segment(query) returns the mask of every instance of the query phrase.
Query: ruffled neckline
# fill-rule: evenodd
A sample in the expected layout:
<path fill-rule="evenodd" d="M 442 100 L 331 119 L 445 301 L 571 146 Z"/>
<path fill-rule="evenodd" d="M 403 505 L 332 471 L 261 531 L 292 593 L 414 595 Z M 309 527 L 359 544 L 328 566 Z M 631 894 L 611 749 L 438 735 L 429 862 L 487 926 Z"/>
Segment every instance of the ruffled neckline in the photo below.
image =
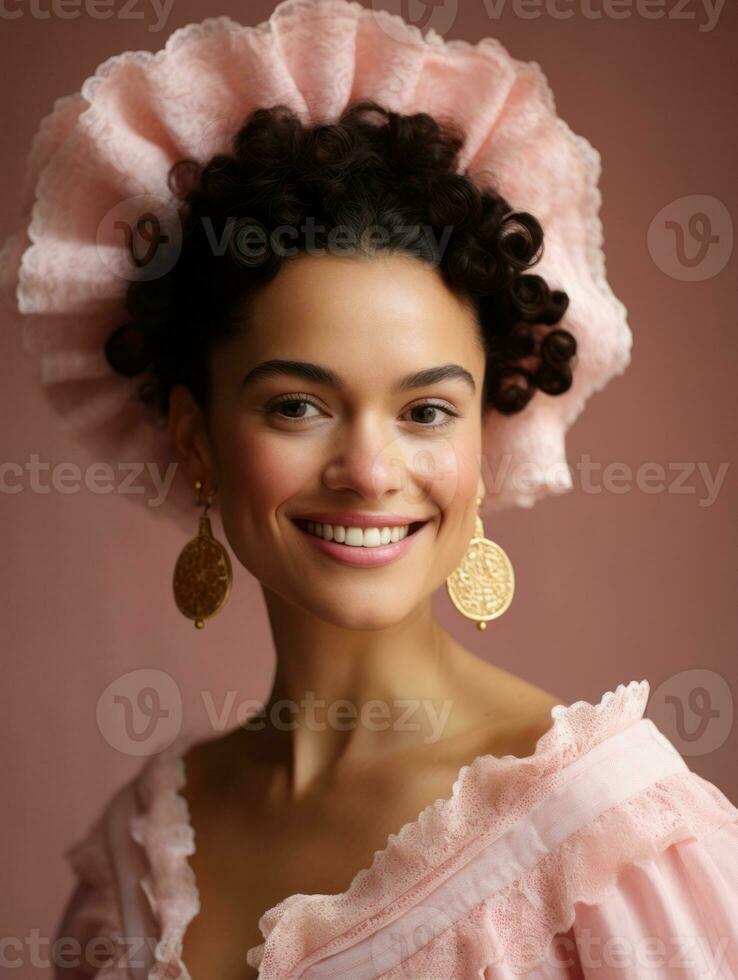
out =
<path fill-rule="evenodd" d="M 650 690 L 647 679 L 618 685 L 614 691 L 606 691 L 597 704 L 579 700 L 569 705 L 559 704 L 551 708 L 552 725 L 540 736 L 530 756 L 481 754 L 460 768 L 449 796 L 428 804 L 417 817 L 389 835 L 385 845 L 374 852 L 370 865 L 357 872 L 346 890 L 335 894 L 295 893 L 263 912 L 258 924 L 265 941 L 247 950 L 247 962 L 259 971 L 266 956 L 272 967 L 279 958 L 281 970 L 293 969 L 301 956 L 289 964 L 290 942 L 280 947 L 279 939 L 299 920 L 301 933 L 310 935 L 316 949 L 391 905 L 406 890 L 408 880 L 419 881 L 478 839 L 500 835 L 538 800 L 547 795 L 558 772 L 581 754 L 643 718 Z M 190 977 L 181 958 L 185 930 L 200 908 L 199 890 L 188 856 L 196 852 L 195 837 L 187 801 L 181 792 L 187 781 L 184 754 L 202 735 L 187 732 L 177 737 L 169 746 L 151 757 L 137 779 L 143 811 L 131 818 L 131 834 L 146 850 L 150 869 L 141 884 L 160 926 L 161 934 L 149 980 L 178 975 Z"/>

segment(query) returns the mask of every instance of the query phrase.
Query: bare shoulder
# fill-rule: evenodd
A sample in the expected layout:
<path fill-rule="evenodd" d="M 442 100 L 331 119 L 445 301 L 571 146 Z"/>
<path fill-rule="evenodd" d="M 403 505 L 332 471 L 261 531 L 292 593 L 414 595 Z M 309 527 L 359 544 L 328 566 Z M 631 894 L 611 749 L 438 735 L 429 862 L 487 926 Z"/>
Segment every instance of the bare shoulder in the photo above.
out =
<path fill-rule="evenodd" d="M 546 729 L 551 726 L 551 711 L 554 706 L 567 703 L 563 697 L 542 688 L 516 675 L 505 673 L 505 692 L 509 702 L 515 709 L 520 719 L 521 723 L 528 724 L 534 728 L 539 725 Z"/>
<path fill-rule="evenodd" d="M 479 726 L 479 736 L 486 752 L 497 755 L 511 754 L 523 758 L 534 753 L 538 740 L 553 726 L 552 709 L 557 705 L 569 703 L 560 695 L 549 691 L 517 675 L 485 662 L 480 668 L 477 679 L 479 696 L 485 700 L 485 710 Z"/>

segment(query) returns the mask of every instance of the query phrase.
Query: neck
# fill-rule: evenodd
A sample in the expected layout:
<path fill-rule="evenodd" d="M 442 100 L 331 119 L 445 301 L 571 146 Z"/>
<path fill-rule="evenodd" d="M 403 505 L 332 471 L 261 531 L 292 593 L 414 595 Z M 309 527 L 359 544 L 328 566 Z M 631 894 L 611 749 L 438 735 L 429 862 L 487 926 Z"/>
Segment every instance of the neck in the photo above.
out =
<path fill-rule="evenodd" d="M 478 659 L 458 645 L 434 618 L 430 596 L 404 620 L 387 628 L 368 631 L 348 629 L 321 620 L 263 587 L 277 656 L 277 666 L 272 688 L 265 706 L 266 720 L 259 742 L 260 755 L 266 750 L 271 761 L 288 767 L 292 792 L 295 796 L 337 767 L 378 758 L 378 754 L 427 744 L 454 733 L 462 723 L 458 710 L 454 718 L 454 690 L 464 667 Z"/>

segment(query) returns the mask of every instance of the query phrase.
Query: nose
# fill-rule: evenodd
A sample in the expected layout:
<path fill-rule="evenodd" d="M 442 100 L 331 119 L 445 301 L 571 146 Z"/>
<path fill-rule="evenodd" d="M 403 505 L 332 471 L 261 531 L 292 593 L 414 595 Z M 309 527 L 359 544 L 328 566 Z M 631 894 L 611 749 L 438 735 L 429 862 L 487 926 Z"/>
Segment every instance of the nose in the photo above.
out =
<path fill-rule="evenodd" d="M 366 500 L 378 500 L 389 494 L 398 494 L 406 483 L 407 464 L 401 440 L 391 434 L 378 422 L 367 416 L 350 425 L 343 426 L 332 447 L 330 457 L 323 470 L 323 482 L 326 488 L 335 491 L 352 491 Z"/>

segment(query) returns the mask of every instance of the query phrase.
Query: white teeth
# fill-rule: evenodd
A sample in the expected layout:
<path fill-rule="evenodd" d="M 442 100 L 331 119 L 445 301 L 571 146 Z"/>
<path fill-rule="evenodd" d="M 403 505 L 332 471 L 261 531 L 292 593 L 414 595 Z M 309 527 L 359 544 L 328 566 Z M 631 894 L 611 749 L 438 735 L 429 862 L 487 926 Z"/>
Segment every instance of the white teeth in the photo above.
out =
<path fill-rule="evenodd" d="M 409 525 L 386 527 L 371 527 L 365 528 L 326 524 L 311 521 L 307 521 L 306 524 L 308 532 L 329 541 L 333 540 L 339 543 L 344 543 L 349 546 L 370 548 L 400 540 L 406 537 L 409 531 Z"/>

